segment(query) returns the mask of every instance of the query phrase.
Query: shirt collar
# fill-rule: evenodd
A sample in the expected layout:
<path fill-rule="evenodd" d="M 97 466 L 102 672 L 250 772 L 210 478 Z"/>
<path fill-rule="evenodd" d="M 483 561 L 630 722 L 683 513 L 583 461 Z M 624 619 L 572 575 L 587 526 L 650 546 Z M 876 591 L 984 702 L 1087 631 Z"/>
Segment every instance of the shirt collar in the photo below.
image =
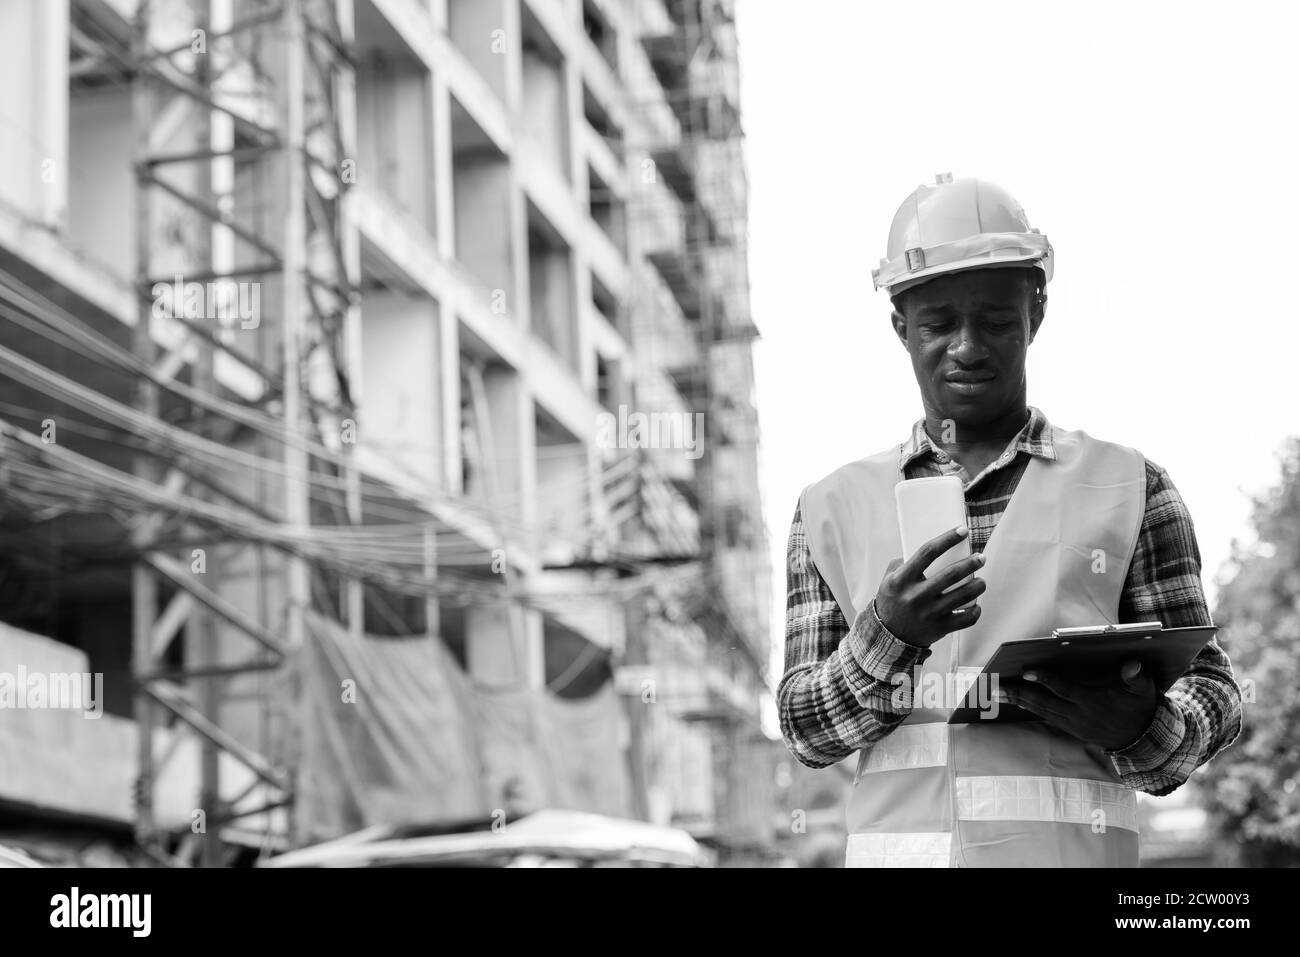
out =
<path fill-rule="evenodd" d="M 1053 436 L 1053 428 L 1043 413 L 1035 407 L 1029 406 L 1029 417 L 1020 431 L 1008 444 L 1008 449 L 1016 452 L 1023 451 L 1030 455 L 1054 462 L 1057 457 Z M 914 423 L 910 438 L 899 446 L 899 469 L 903 469 L 913 460 L 923 455 L 941 456 L 941 451 L 933 442 L 925 429 L 925 418 Z"/>

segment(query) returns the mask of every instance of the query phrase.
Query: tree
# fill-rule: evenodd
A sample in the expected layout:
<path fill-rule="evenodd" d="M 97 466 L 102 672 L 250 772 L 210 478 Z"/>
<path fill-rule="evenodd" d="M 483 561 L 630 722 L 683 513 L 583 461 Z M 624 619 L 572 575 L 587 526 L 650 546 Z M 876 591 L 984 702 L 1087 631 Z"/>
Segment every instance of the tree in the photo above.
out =
<path fill-rule="evenodd" d="M 1208 765 L 1202 776 L 1210 825 L 1233 862 L 1244 866 L 1300 865 L 1300 438 L 1291 438 L 1281 454 L 1281 483 L 1255 501 L 1252 522 L 1258 542 L 1245 548 L 1235 543 L 1229 581 L 1222 587 L 1214 617 L 1243 693 L 1244 727 L 1236 742 Z"/>

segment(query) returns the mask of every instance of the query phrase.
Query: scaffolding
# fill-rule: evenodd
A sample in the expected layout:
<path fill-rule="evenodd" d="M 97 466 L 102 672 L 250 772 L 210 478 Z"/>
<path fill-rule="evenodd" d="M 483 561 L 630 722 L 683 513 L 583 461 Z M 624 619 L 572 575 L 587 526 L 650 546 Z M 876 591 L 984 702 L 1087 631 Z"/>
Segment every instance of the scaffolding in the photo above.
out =
<path fill-rule="evenodd" d="M 627 613 L 624 665 L 662 667 L 641 635 L 663 621 L 708 638 L 710 667 L 756 686 L 766 667 L 766 633 L 735 586 L 735 557 L 745 552 L 734 513 L 754 475 L 742 164 L 727 5 L 668 4 L 672 22 L 619 22 L 645 38 L 646 68 L 674 83 L 652 103 L 633 82 L 627 108 L 658 111 L 660 136 L 633 137 L 657 193 L 633 198 L 629 229 L 641 280 L 608 310 L 610 321 L 651 367 L 631 390 L 611 390 L 645 408 L 703 410 L 702 457 L 673 467 L 642 449 L 600 453 L 556 443 L 512 453 L 574 458 L 535 491 L 562 523 L 529 517 L 519 488 L 503 483 L 493 431 L 492 366 L 466 347 L 438 373 L 459 378 L 461 432 L 441 467 L 472 478 L 461 486 L 418 474 L 377 444 L 356 445 L 360 278 L 410 289 L 409 263 L 399 264 L 355 223 L 366 220 L 353 187 L 357 74 L 354 29 L 376 29 L 375 11 L 354 18 L 349 0 L 72 0 L 72 96 L 98 86 L 127 92 L 134 157 L 134 320 L 84 307 L 49 278 L 8 265 L 0 277 L 0 370 L 10 384 L 0 430 L 5 535 L 51 541 L 46 579 L 58 591 L 66 564 L 110 574 L 115 595 L 129 595 L 136 749 L 135 821 L 137 842 L 162 863 L 214 865 L 230 860 L 233 840 L 263 851 L 301 843 L 303 787 L 296 755 L 292 661 L 320 623 L 323 634 L 437 635 L 443 620 L 465 635 L 470 610 L 498 613 L 517 632 L 525 610 L 552 616 L 580 605 Z M 717 728 L 718 768 L 755 733 L 757 705 L 721 681 L 693 693 L 660 692 L 696 728 Z M 655 758 L 647 744 L 646 707 L 632 707 L 632 773 L 640 817 Z M 169 776 L 196 751 L 199 789 L 190 818 L 177 820 Z M 534 542 L 557 547 L 525 573 L 488 567 L 495 553 L 529 552 Z M 645 221 L 666 198 L 681 212 L 680 230 L 652 242 Z M 445 232 L 437 236 L 437 262 L 466 289 L 478 290 L 482 275 L 466 280 Z M 25 425 L 47 407 L 69 437 L 50 444 Z M 592 219 L 616 236 L 615 197 L 592 190 Z M 649 296 L 677 314 L 674 330 L 647 325 Z M 454 37 L 456 25 L 416 23 L 410 37 Z M 469 297 L 457 287 L 439 304 L 454 324 Z M 736 770 L 715 802 L 723 815 L 741 794 Z M 256 290 L 261 314 L 246 317 L 237 307 Z M 216 309 L 187 311 L 192 292 Z"/>
<path fill-rule="evenodd" d="M 330 442 L 354 419 L 344 338 L 354 321 L 359 253 L 344 213 L 349 105 L 353 77 L 333 0 L 293 0 L 238 4 L 230 0 L 144 0 L 136 10 L 128 70 L 133 79 L 139 315 L 132 342 L 135 355 L 163 375 L 175 374 L 187 353 L 192 359 L 192 387 L 216 396 L 219 354 L 259 373 L 259 405 L 283 422 L 283 486 L 277 495 L 286 527 L 303 533 L 313 524 L 307 473 L 314 466 L 301 434 L 346 453 L 347 443 Z M 232 678 L 274 670 L 304 638 L 302 613 L 313 604 L 310 573 L 304 557 L 288 557 L 284 630 L 242 610 L 220 594 L 224 565 L 265 568 L 263 546 L 234 544 L 201 549 L 203 580 L 186 563 L 156 545 L 161 515 L 134 528 L 132 545 L 142 555 L 132 571 L 133 659 L 139 694 L 135 713 L 140 732 L 137 840 L 162 858 L 171 852 L 154 819 L 155 734 L 163 710 L 203 739 L 199 809 L 205 826 L 188 834 L 176 854 L 187 861 L 199 845 L 203 865 L 221 864 L 221 827 L 292 804 L 292 780 L 284 763 L 245 745 L 222 727 L 222 695 Z M 175 276 L 230 298 L 247 288 L 280 290 L 279 308 L 260 335 L 242 336 L 231 325 L 213 330 L 168 310 L 175 333 L 166 352 L 157 347 L 156 293 Z M 135 475 L 180 494 L 197 483 L 182 467 L 146 448 L 136 458 Z M 220 755 L 227 754 L 252 772 L 264 799 L 239 811 L 248 793 L 223 797 Z M 246 432 L 237 421 L 209 416 L 191 406 L 191 429 L 220 444 L 236 444 Z M 341 467 L 342 509 L 351 525 L 360 522 L 360 485 L 355 468 Z M 150 418 L 161 414 L 159 386 L 143 378 L 136 392 L 135 407 Z M 346 581 L 342 611 L 359 634 L 363 609 L 359 581 Z M 250 654 L 224 661 L 217 631 L 221 626 L 250 640 Z M 185 666 L 169 670 L 163 663 L 182 626 L 186 626 Z M 255 439 L 252 450 L 274 454 L 264 439 Z M 220 497 L 210 488 L 200 498 Z"/>
<path fill-rule="evenodd" d="M 736 683 L 708 681 L 704 694 L 679 711 L 679 718 L 708 730 L 715 769 L 715 839 L 734 850 L 766 845 L 765 824 L 755 812 L 754 795 L 765 787 L 761 774 L 755 779 L 755 759 L 769 744 L 758 726 L 757 701 L 735 700 L 735 687 L 762 687 L 768 672 L 767 562 L 765 536 L 757 490 L 757 415 L 753 403 L 752 341 L 758 334 L 750 313 L 747 266 L 747 188 L 740 117 L 734 8 L 729 0 L 672 0 L 663 5 L 668 19 L 639 18 L 635 30 L 651 74 L 629 88 L 628 110 L 633 118 L 627 144 L 640 173 L 629 216 L 632 250 L 643 252 L 653 272 L 640 274 L 634 301 L 634 340 L 647 365 L 667 368 L 675 398 L 656 393 L 641 401 L 677 401 L 685 409 L 702 411 L 705 434 L 692 474 L 675 476 L 672 487 L 698 514 L 698 551 L 702 566 L 697 588 L 684 596 L 683 615 L 702 629 L 707 647 L 705 661 Z M 692 345 L 684 350 L 676 329 L 664 326 L 656 299 L 666 289 Z"/>

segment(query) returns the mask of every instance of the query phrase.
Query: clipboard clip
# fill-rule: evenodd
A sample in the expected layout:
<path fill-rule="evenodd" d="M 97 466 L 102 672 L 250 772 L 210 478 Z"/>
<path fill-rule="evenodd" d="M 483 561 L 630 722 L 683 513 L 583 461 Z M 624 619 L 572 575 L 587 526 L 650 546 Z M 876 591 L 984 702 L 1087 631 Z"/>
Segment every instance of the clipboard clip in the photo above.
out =
<path fill-rule="evenodd" d="M 1052 638 L 1084 638 L 1135 633 L 1157 633 L 1163 630 L 1162 624 L 1156 620 L 1152 622 L 1117 624 L 1108 624 L 1096 626 L 1067 627 L 1053 629 Z"/>

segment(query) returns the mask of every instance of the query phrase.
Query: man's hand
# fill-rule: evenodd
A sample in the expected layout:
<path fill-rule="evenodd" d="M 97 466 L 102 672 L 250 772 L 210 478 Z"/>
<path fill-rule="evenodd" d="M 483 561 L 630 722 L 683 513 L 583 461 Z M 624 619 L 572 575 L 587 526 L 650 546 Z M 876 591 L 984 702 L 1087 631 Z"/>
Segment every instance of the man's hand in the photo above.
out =
<path fill-rule="evenodd" d="M 1053 727 L 1108 750 L 1119 750 L 1135 742 L 1150 725 L 1159 702 L 1154 683 L 1141 670 L 1141 662 L 1131 661 L 1123 665 L 1117 680 L 1088 683 L 1067 680 L 1044 671 L 1026 672 L 1023 680 L 1014 680 L 1004 683 L 1001 688 L 1008 702 L 1036 714 Z"/>
<path fill-rule="evenodd" d="M 976 578 L 944 594 L 946 589 L 977 571 L 984 563 L 983 555 L 975 554 L 956 562 L 927 579 L 923 573 L 931 563 L 969 534 L 968 528 L 961 527 L 939 535 L 921 546 L 906 563 L 897 558 L 890 563 L 875 596 L 876 613 L 889 631 L 906 643 L 927 648 L 948 633 L 970 627 L 978 620 L 981 610 L 975 601 L 987 586 L 983 580 Z"/>

